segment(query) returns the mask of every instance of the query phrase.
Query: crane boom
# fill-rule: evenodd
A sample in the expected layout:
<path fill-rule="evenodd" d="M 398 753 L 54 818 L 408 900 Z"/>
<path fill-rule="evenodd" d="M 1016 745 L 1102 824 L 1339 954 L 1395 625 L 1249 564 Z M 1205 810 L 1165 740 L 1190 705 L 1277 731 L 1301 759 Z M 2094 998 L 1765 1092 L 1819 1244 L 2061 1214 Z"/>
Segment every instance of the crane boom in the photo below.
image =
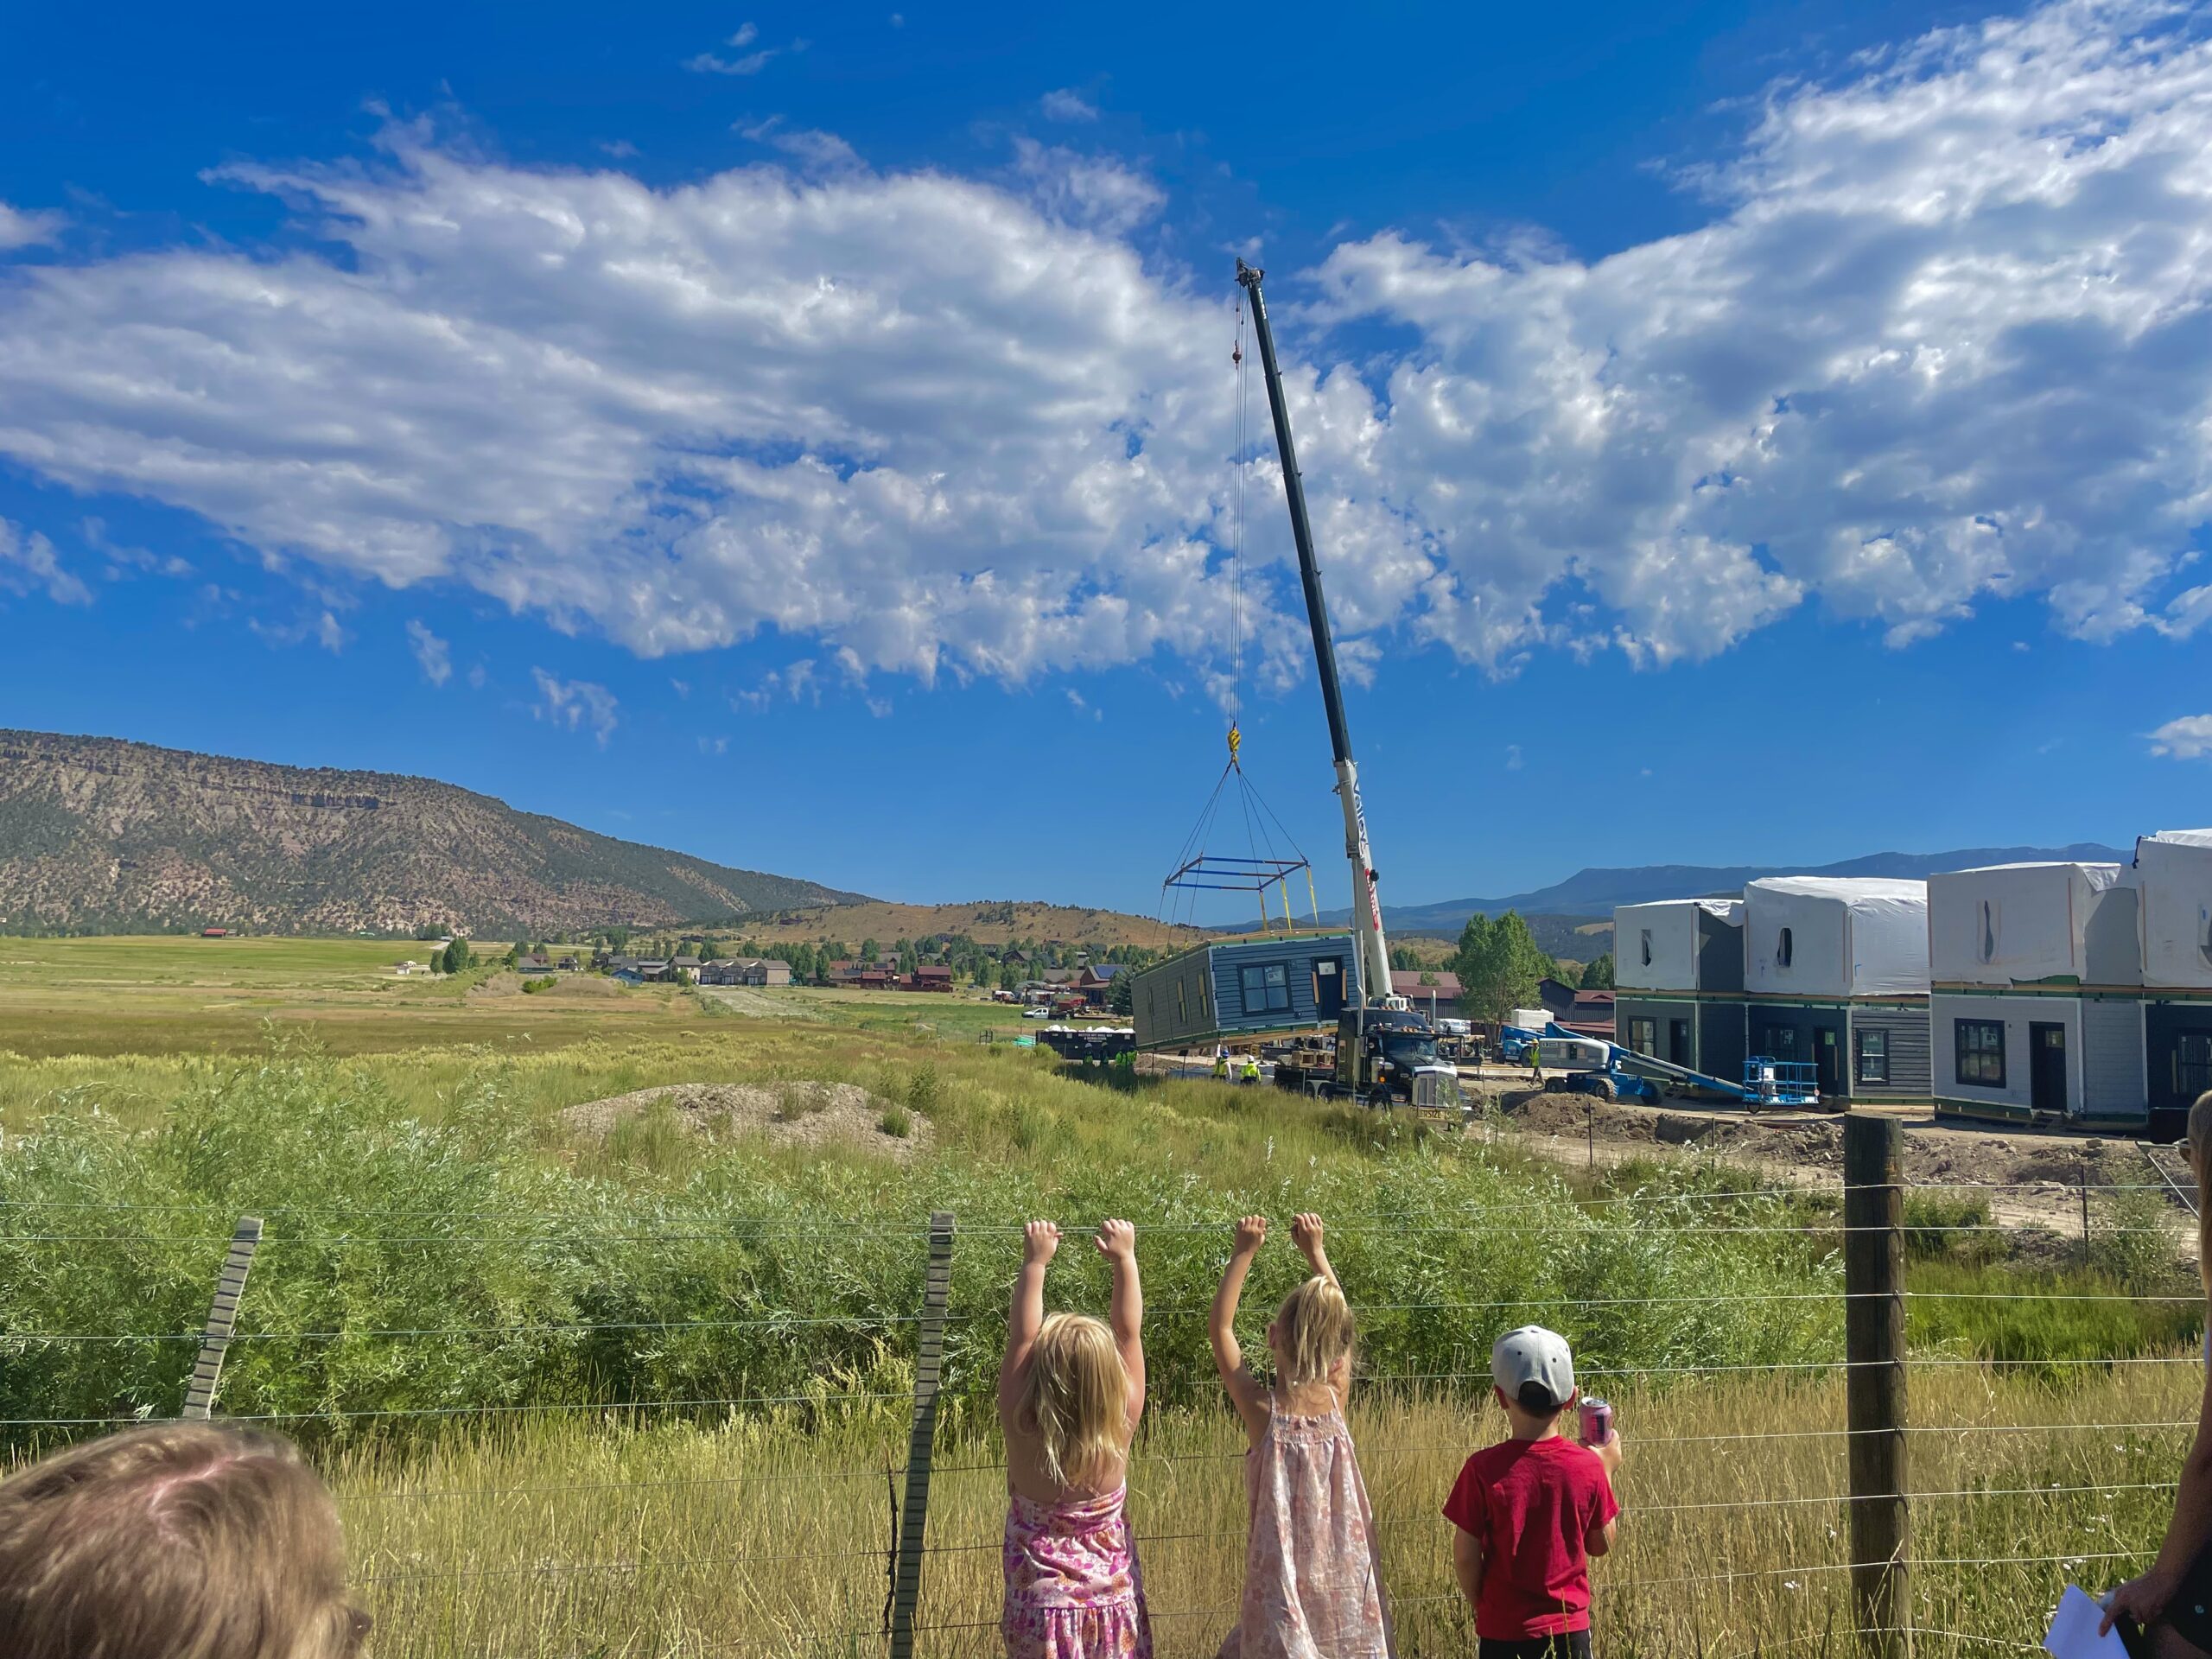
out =
<path fill-rule="evenodd" d="M 1362 1001 L 1402 1007 L 1403 1003 L 1390 995 L 1391 981 L 1375 871 L 1343 701 L 1328 616 L 1274 345 L 1262 291 L 1264 271 L 1236 260 L 1236 281 L 1248 291 L 1281 467 L 1317 667 L 1329 728 L 1353 886 L 1351 918 L 1359 963 Z"/>

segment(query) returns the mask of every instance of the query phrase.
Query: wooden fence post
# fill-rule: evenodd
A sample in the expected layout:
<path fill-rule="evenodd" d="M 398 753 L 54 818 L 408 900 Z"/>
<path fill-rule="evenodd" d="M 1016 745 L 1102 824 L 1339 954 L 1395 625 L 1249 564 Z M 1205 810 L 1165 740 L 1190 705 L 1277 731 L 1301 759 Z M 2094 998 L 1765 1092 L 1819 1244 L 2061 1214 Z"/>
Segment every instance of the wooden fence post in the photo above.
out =
<path fill-rule="evenodd" d="M 1847 1427 L 1851 1573 L 1860 1651 L 1871 1659 L 1897 1659 L 1907 1652 L 1909 1532 L 1906 1477 L 1906 1396 L 1901 1161 L 1904 1126 L 1894 1119 L 1851 1113 L 1843 1125 Z"/>
<path fill-rule="evenodd" d="M 225 1355 L 231 1339 L 251 1260 L 262 1237 L 263 1221 L 249 1216 L 238 1221 L 218 1281 L 193 1372 L 188 1383 L 181 1416 L 185 1420 L 207 1421 L 210 1417 Z"/>
<path fill-rule="evenodd" d="M 919 1321 L 912 1415 L 903 1499 L 899 1514 L 891 1590 L 889 1659 L 911 1659 L 914 1646 L 914 1618 L 918 1596 L 931 1475 L 935 1425 L 943 1354 L 943 1334 L 948 1297 L 955 1217 L 950 1211 L 931 1214 L 922 1311 Z"/>

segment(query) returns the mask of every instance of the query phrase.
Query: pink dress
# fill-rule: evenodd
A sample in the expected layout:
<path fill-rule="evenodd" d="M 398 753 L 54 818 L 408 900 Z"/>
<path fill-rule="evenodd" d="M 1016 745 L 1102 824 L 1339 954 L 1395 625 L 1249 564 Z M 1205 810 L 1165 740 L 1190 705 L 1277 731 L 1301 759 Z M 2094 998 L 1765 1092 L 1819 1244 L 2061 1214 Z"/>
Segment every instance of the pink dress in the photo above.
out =
<path fill-rule="evenodd" d="M 1395 1650 L 1382 1599 L 1370 1507 L 1341 1411 L 1303 1417 L 1274 1410 L 1259 1443 L 1248 1452 L 1245 1467 L 1250 1519 L 1245 1578 L 1238 1619 L 1220 1649 L 1221 1659 L 1389 1659 Z"/>
<path fill-rule="evenodd" d="M 1002 1552 L 1006 1589 L 1001 1629 L 1008 1659 L 1149 1659 L 1153 1650 L 1141 1573 L 1125 1510 L 1126 1487 L 1101 1497 L 1046 1504 L 1012 1493 Z"/>

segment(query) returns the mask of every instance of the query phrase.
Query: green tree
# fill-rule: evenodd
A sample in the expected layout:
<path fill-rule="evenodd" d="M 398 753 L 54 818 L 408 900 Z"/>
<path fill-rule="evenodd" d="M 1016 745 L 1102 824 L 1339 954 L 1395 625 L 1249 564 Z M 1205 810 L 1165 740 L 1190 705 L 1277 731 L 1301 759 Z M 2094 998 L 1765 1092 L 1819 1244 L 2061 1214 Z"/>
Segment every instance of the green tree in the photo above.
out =
<path fill-rule="evenodd" d="M 1552 976 L 1565 985 L 1579 988 L 1583 987 L 1585 970 L 1584 965 L 1569 959 L 1555 959 Z"/>
<path fill-rule="evenodd" d="M 1502 1020 L 1514 1007 L 1534 1005 L 1539 981 L 1552 970 L 1553 960 L 1538 948 L 1527 925 L 1516 912 L 1509 911 L 1496 918 L 1472 916 L 1462 933 L 1452 965 L 1463 988 L 1462 1003 L 1475 1018 Z"/>
<path fill-rule="evenodd" d="M 1133 970 L 1126 969 L 1109 983 L 1108 996 L 1109 1012 L 1126 1018 L 1133 1014 Z"/>
<path fill-rule="evenodd" d="M 1580 988 L 1586 989 L 1611 989 L 1616 986 L 1614 954 L 1609 951 L 1599 956 L 1583 969 Z"/>

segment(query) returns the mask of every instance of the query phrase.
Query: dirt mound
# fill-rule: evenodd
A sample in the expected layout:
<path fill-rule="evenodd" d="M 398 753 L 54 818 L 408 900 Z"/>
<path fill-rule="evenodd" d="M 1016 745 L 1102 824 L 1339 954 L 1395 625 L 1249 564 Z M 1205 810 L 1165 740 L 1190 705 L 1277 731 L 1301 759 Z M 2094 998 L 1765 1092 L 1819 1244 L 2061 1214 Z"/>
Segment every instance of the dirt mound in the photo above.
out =
<path fill-rule="evenodd" d="M 850 1143 L 897 1158 L 909 1158 L 927 1148 L 933 1131 L 926 1117 L 848 1083 L 791 1082 L 770 1084 L 683 1084 L 654 1087 L 568 1108 L 560 1115 L 563 1128 L 579 1137 L 603 1137 L 621 1122 L 665 1102 L 686 1131 L 714 1136 L 739 1134 L 757 1135 L 782 1145 L 819 1146 L 831 1142 Z"/>

